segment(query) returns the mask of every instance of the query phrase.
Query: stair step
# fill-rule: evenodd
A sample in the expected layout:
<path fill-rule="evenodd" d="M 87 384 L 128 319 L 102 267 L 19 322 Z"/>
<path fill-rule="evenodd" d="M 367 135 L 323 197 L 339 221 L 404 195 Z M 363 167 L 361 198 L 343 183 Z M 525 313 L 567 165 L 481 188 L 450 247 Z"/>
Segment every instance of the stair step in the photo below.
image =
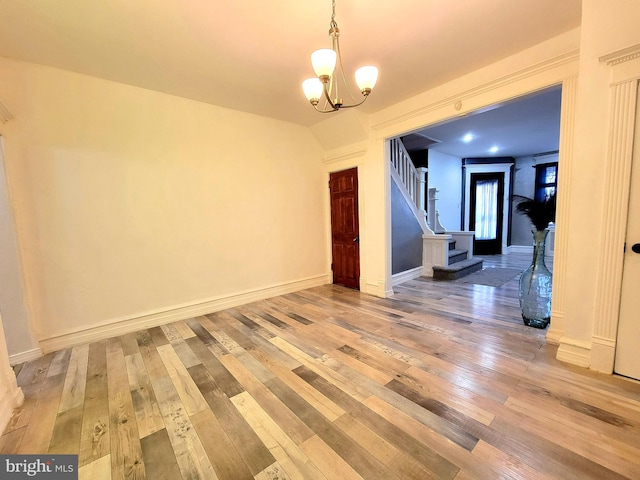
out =
<path fill-rule="evenodd" d="M 450 239 L 452 240 L 448 240 L 448 249 L 451 250 L 455 250 L 456 244 L 456 240 Z"/>
<path fill-rule="evenodd" d="M 454 280 L 462 277 L 482 269 L 483 263 L 482 259 L 476 258 L 471 258 L 445 267 L 441 266 L 433 266 L 433 280 Z"/>
<path fill-rule="evenodd" d="M 468 252 L 467 250 L 455 249 L 450 249 L 448 253 L 449 262 L 449 266 L 455 263 L 458 263 L 467 259 Z"/>

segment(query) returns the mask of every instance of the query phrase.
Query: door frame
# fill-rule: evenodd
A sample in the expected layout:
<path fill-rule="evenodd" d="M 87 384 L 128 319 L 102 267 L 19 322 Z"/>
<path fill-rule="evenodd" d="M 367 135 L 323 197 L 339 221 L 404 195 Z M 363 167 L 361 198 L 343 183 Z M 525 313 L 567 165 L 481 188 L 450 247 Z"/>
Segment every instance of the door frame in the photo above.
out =
<path fill-rule="evenodd" d="M 515 162 L 507 163 L 469 164 L 463 165 L 465 190 L 464 193 L 464 230 L 470 231 L 470 221 L 471 175 L 478 173 L 504 173 L 503 192 L 503 214 L 501 242 L 501 253 L 507 253 L 508 244 L 509 220 L 510 212 L 509 205 L 509 201 L 511 189 L 511 172 Z"/>
<path fill-rule="evenodd" d="M 498 182 L 498 188 L 497 193 L 498 199 L 502 199 L 502 202 L 498 202 L 496 214 L 499 220 L 496 227 L 496 233 L 497 235 L 495 239 L 477 239 L 475 235 L 473 241 L 474 248 L 473 252 L 477 255 L 503 254 L 502 241 L 504 210 L 504 172 L 492 172 L 490 173 L 470 173 L 470 208 L 469 225 L 473 225 L 475 231 L 475 221 L 477 205 L 477 181 L 488 180 L 486 179 Z M 497 245 L 499 252 L 487 253 L 479 250 L 494 248 Z M 484 247 L 483 249 L 478 247 Z"/>

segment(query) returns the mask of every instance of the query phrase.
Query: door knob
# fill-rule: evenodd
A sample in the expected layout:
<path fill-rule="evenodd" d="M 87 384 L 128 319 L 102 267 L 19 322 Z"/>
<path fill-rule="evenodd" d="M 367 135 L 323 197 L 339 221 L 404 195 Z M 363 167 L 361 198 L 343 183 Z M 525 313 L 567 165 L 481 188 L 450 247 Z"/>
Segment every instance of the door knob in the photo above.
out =
<path fill-rule="evenodd" d="M 639 254 L 640 254 L 640 243 L 635 243 L 631 248 L 634 253 Z"/>

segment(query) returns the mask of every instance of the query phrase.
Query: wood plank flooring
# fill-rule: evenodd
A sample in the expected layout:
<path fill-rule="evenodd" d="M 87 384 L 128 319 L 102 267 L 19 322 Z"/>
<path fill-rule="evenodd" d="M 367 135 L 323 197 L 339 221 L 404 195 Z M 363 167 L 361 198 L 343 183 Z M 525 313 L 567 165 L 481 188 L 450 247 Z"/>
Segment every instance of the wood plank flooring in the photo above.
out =
<path fill-rule="evenodd" d="M 80 479 L 341 479 L 542 479 L 640 479 L 640 382 L 568 366 L 555 360 L 556 348 L 545 343 L 545 332 L 523 326 L 518 309 L 516 277 L 499 288 L 419 278 L 397 287 L 394 298 L 380 299 L 336 286 L 324 286 L 53 353 L 15 368 L 26 399 L 0 439 L 0 453 L 79 453 Z M 488 257 L 485 266 L 527 266 L 528 256 Z"/>

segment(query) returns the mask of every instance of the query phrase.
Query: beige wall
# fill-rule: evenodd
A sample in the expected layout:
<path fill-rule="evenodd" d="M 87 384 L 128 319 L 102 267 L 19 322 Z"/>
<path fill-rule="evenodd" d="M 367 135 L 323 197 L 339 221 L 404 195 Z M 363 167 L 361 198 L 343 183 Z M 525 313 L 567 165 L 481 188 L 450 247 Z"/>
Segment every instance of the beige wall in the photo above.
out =
<path fill-rule="evenodd" d="M 0 58 L 0 97 L 16 118 L 0 127 L 5 141 L 5 163 L 15 216 L 34 333 L 47 350 L 90 338 L 81 335 L 118 333 L 110 327 L 156 322 L 208 308 L 247 301 L 257 296 L 329 281 L 329 266 L 326 241 L 326 203 L 321 148 L 307 128 L 55 69 Z"/>

